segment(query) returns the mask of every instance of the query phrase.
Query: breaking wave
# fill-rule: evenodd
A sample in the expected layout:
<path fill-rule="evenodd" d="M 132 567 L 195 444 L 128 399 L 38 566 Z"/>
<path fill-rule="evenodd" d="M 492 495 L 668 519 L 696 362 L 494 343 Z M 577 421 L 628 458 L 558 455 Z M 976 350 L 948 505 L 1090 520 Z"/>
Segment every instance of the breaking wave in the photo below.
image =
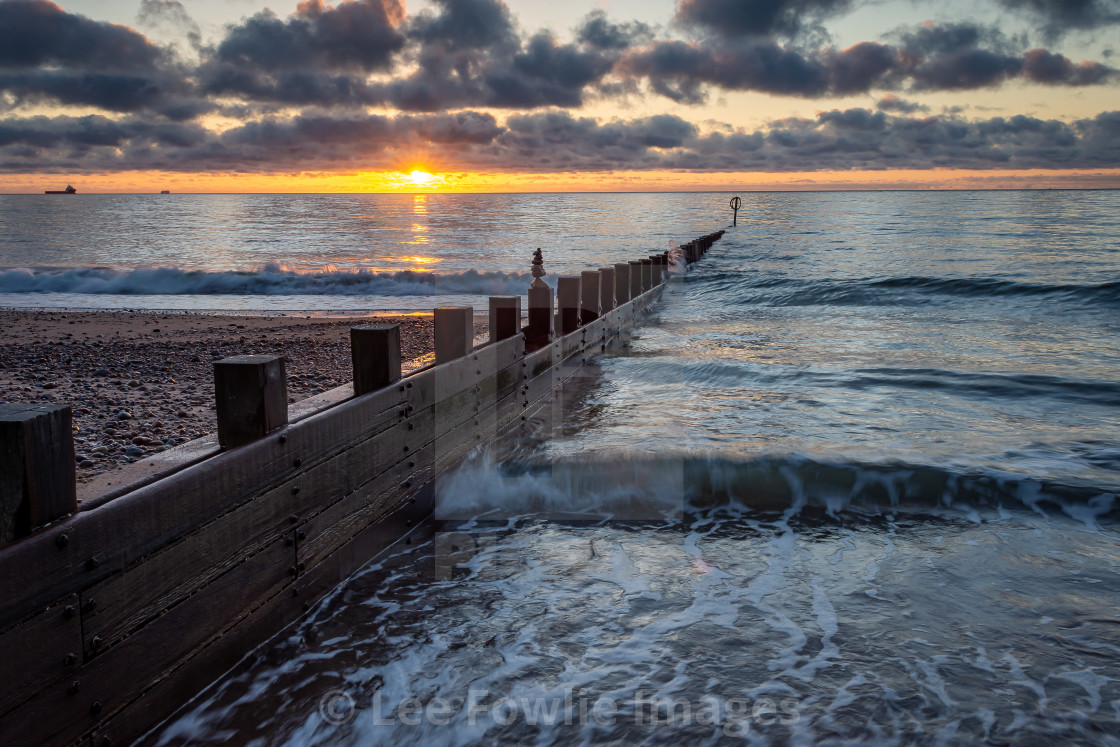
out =
<path fill-rule="evenodd" d="M 781 306 L 845 305 L 863 306 L 926 304 L 932 298 L 1023 298 L 1070 301 L 1093 305 L 1120 306 L 1120 281 L 1097 284 L 1062 284 L 1030 283 L 983 277 L 961 278 L 907 277 L 808 280 L 767 276 L 745 284 L 740 273 L 719 273 L 703 279 L 713 286 L 707 291 L 716 293 L 735 288 L 742 302 Z"/>
<path fill-rule="evenodd" d="M 754 510 L 796 511 L 813 505 L 834 513 L 849 508 L 882 508 L 928 510 L 951 509 L 968 513 L 981 508 L 1018 508 L 1046 514 L 1060 512 L 1092 526 L 1099 519 L 1118 519 L 1115 484 L 1049 480 L 1006 470 L 972 470 L 922 464 L 829 461 L 800 455 L 764 455 L 743 459 L 679 453 L 653 456 L 619 452 L 593 459 L 537 459 L 499 463 L 483 451 L 437 482 L 436 518 L 448 520 L 507 519 L 530 514 L 558 518 L 587 515 L 629 520 L 650 520 L 678 516 L 691 509 L 731 504 Z M 1115 450 L 1108 449 L 1106 470 L 1120 469 Z"/>
<path fill-rule="evenodd" d="M 274 261 L 250 271 L 217 271 L 187 270 L 174 267 L 143 267 L 127 270 L 98 267 L 55 269 L 16 268 L 0 270 L 0 293 L 51 293 L 141 295 L 266 295 L 417 296 L 450 294 L 487 295 L 521 294 L 532 279 L 529 274 L 469 271 L 453 274 L 407 271 L 390 272 L 327 270 L 316 272 L 298 272 Z"/>

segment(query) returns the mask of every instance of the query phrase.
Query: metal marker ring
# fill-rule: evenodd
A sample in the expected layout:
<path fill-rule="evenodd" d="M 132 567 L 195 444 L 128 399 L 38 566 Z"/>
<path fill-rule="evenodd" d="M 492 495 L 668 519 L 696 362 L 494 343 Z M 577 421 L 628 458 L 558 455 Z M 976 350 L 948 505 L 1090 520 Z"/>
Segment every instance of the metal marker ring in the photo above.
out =
<path fill-rule="evenodd" d="M 737 196 L 730 199 L 730 205 L 733 210 L 737 211 L 741 206 L 741 198 Z"/>

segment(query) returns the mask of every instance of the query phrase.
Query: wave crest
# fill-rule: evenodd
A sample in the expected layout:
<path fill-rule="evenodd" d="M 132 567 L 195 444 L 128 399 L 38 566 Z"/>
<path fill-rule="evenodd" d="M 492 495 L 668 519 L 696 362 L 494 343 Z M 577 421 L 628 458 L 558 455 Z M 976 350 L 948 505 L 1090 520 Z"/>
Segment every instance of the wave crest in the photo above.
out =
<path fill-rule="evenodd" d="M 712 283 L 712 291 L 735 290 L 743 303 L 758 303 L 777 306 L 850 305 L 858 306 L 909 305 L 924 303 L 931 297 L 962 298 L 1020 298 L 1065 300 L 1091 305 L 1120 306 L 1120 281 L 1097 284 L 1062 284 L 1030 283 L 985 277 L 957 278 L 907 277 L 803 280 L 798 278 L 766 277 L 744 284 L 740 274 L 717 273 L 704 278 L 705 282 Z"/>
<path fill-rule="evenodd" d="M 14 268 L 0 271 L 0 293 L 51 293 L 141 295 L 345 295 L 419 296 L 451 294 L 480 295 L 518 295 L 524 292 L 532 278 L 529 274 L 468 271 L 451 275 L 407 270 L 391 272 L 325 270 L 318 272 L 299 272 L 272 261 L 259 269 L 248 271 L 219 271 L 187 270 L 176 267 L 143 267 L 127 270 L 98 267 L 55 269 Z"/>

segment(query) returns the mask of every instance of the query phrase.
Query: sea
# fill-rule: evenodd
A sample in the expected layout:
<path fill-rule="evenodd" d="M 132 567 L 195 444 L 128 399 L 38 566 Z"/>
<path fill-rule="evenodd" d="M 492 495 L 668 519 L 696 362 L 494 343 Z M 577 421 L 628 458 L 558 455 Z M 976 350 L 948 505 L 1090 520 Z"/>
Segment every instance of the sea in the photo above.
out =
<path fill-rule="evenodd" d="M 541 247 L 548 279 L 660 252 L 720 228 L 727 232 L 698 264 L 676 266 L 645 324 L 577 374 L 545 411 L 516 434 L 479 449 L 437 486 L 436 522 L 367 567 L 147 737 L 157 744 L 1023 744 L 1120 745 L 1120 191 L 1017 191 L 743 193 L 735 227 L 725 193 L 650 194 L 0 196 L 0 307 L 208 310 L 332 314 L 486 304 L 487 295 L 525 294 L 533 249 Z"/>

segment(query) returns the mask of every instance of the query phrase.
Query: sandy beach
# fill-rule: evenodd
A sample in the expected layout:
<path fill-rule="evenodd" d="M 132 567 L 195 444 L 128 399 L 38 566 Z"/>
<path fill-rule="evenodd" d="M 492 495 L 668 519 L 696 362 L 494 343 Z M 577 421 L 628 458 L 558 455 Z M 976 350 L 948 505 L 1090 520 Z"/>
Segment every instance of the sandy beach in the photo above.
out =
<path fill-rule="evenodd" d="M 400 324 L 403 360 L 422 364 L 434 348 L 431 314 L 383 315 L 353 317 L 239 316 L 168 312 L 1 310 L 0 315 L 0 402 L 48 402 L 72 405 L 79 482 L 216 430 L 213 396 L 212 362 L 233 355 L 259 353 L 284 355 L 290 403 L 294 403 L 352 380 L 349 329 L 361 323 Z M 485 331 L 485 316 L 476 321 L 476 335 Z"/>

